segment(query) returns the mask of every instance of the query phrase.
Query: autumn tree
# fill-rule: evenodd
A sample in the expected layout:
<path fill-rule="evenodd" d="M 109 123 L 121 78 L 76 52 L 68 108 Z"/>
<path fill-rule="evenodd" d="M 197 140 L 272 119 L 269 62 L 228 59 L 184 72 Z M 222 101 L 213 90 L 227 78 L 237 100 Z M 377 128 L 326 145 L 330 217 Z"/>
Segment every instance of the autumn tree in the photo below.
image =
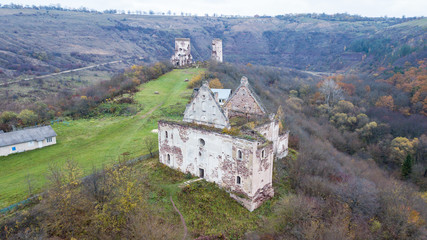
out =
<path fill-rule="evenodd" d="M 17 114 L 15 112 L 9 111 L 4 111 L 0 116 L 1 116 L 0 121 L 3 123 L 8 123 L 15 122 L 17 119 Z"/>
<path fill-rule="evenodd" d="M 379 98 L 375 105 L 377 107 L 382 107 L 386 108 L 390 110 L 393 110 L 394 108 L 394 101 L 393 97 L 389 95 L 390 96 L 383 96 Z"/>
<path fill-rule="evenodd" d="M 416 137 L 412 140 L 411 140 L 405 137 L 396 137 L 391 141 L 390 148 L 390 152 L 389 157 L 392 162 L 396 164 L 401 164 L 404 162 L 405 158 L 408 154 L 414 154 L 414 152 L 418 143 L 418 139 Z"/>
<path fill-rule="evenodd" d="M 211 88 L 222 89 L 223 87 L 223 86 L 219 79 L 217 78 L 215 78 L 209 81 L 209 87 Z"/>
<path fill-rule="evenodd" d="M 279 105 L 276 115 L 275 114 L 275 119 L 279 121 L 279 132 L 282 133 L 284 129 L 283 118 L 284 120 L 284 115 L 283 110 L 281 105 Z"/>
<path fill-rule="evenodd" d="M 205 76 L 204 73 L 200 73 L 192 77 L 188 84 L 188 88 L 194 88 L 199 85 L 200 85 L 201 81 L 203 80 Z"/>
<path fill-rule="evenodd" d="M 370 143 L 374 135 L 374 133 L 373 133 L 376 127 L 377 129 L 378 125 L 376 122 L 372 121 L 373 122 L 368 123 L 361 128 L 355 130 L 360 136 L 363 139 L 368 143 Z"/>
<path fill-rule="evenodd" d="M 24 109 L 18 114 L 18 118 L 21 120 L 24 125 L 30 125 L 35 124 L 38 118 L 37 114 L 34 113 L 34 111 L 26 109 Z"/>
<path fill-rule="evenodd" d="M 340 100 L 333 109 L 333 112 L 344 113 L 353 113 L 355 111 L 355 107 L 354 107 L 353 103 L 344 100 Z"/>

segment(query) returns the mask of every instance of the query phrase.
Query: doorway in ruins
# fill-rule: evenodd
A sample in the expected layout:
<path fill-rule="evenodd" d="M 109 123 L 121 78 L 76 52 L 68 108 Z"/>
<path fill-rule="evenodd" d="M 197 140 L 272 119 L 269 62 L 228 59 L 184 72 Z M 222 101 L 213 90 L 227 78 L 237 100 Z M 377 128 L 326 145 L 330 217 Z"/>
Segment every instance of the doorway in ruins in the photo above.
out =
<path fill-rule="evenodd" d="M 204 169 L 200 168 L 199 169 L 199 176 L 200 178 L 204 178 Z"/>

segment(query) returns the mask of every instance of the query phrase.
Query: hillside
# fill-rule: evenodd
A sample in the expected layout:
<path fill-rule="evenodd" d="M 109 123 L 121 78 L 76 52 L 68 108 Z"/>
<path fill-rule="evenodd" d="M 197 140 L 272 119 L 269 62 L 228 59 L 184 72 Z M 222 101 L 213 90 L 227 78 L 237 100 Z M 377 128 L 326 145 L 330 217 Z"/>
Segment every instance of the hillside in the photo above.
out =
<path fill-rule="evenodd" d="M 138 239 L 145 237 L 152 239 L 180 239 L 186 231 L 183 225 L 185 220 L 189 238 L 214 239 L 425 239 L 427 213 L 425 188 L 411 183 L 413 176 L 422 180 L 417 174 L 422 165 L 414 166 L 414 174 L 409 181 L 401 181 L 397 175 L 381 169 L 376 155 L 390 155 L 389 160 L 396 162 L 401 161 L 400 154 L 394 153 L 395 149 L 410 146 L 389 144 L 393 133 L 387 132 L 387 124 L 377 124 L 366 115 L 356 99 L 342 100 L 332 105 L 330 111 L 325 111 L 324 100 L 317 89 L 315 79 L 270 67 L 225 64 L 210 64 L 206 70 L 206 78 L 218 77 L 226 87 L 238 86 L 239 78 L 244 72 L 269 110 L 274 111 L 281 104 L 283 111 L 277 111 L 284 127 L 292 132 L 289 140 L 290 153 L 286 158 L 276 160 L 274 164 L 273 184 L 276 196 L 253 212 L 248 212 L 214 184 L 201 181 L 189 184 L 182 184 L 193 176 L 175 171 L 158 162 L 157 158 L 147 160 L 131 165 L 120 162 L 103 166 L 99 172 L 81 181 L 90 164 L 88 158 L 77 159 L 86 154 L 76 148 L 75 159 L 86 171 L 82 173 L 70 160 L 58 172 L 49 170 L 49 190 L 42 199 L 24 209 L 10 213 L 0 220 L 0 237 L 15 239 L 27 238 Z M 183 81 L 186 73 L 197 73 L 198 69 L 174 70 L 155 81 L 141 85 L 135 99 L 140 103 L 147 102 L 151 109 L 158 102 L 167 99 L 163 107 L 152 112 L 146 122 L 137 115 L 151 113 L 147 109 L 132 117 L 104 119 L 92 119 L 94 125 L 108 132 L 121 131 L 110 142 L 105 135 L 100 136 L 99 144 L 89 146 L 103 153 L 93 153 L 97 160 L 106 151 L 116 155 L 129 148 L 130 155 L 143 153 L 134 138 L 150 135 L 147 131 L 158 117 L 178 118 L 184 106 L 175 102 L 187 103 L 190 90 L 185 90 L 187 83 Z M 420 155 L 419 164 L 425 162 L 426 151 L 420 148 L 416 150 Z M 421 148 L 427 144 L 426 138 L 420 136 Z M 120 142 L 121 146 L 116 152 L 112 145 Z M 54 146 L 32 152 L 49 151 Z M 174 204 L 185 219 L 180 219 Z M 91 120 L 76 120 L 70 124 L 84 122 Z M 376 145 L 387 146 L 391 148 L 379 149 Z M 78 136 L 75 141 L 87 141 Z M 162 88 L 159 95 L 152 92 Z M 63 149 L 72 147 L 59 144 Z M 107 124 L 115 119 L 117 123 Z M 165 96 L 162 91 L 171 94 Z"/>
<path fill-rule="evenodd" d="M 49 147 L 0 158 L 0 209 L 24 199 L 29 195 L 27 179 L 31 179 L 33 193 L 39 192 L 47 180 L 46 173 L 52 164 L 62 166 L 66 160 L 73 160 L 81 166 L 87 175 L 93 167 L 99 167 L 116 160 L 120 156 L 128 158 L 133 158 L 148 153 L 142 140 L 146 137 L 158 138 L 150 131 L 157 128 L 157 119 L 163 117 L 178 118 L 184 110 L 187 101 L 191 94 L 191 90 L 187 89 L 184 80 L 203 70 L 199 69 L 190 69 L 188 70 L 176 70 L 148 83 L 141 85 L 138 91 L 134 96 L 138 110 L 134 116 L 101 116 L 97 118 L 73 120 L 57 123 L 52 126 L 58 135 L 57 144 Z M 161 94 L 153 94 L 156 90 Z"/>
<path fill-rule="evenodd" d="M 23 74 L 43 74 L 116 60 L 142 58 L 147 62 L 152 62 L 169 59 L 172 53 L 175 37 L 190 37 L 192 42 L 192 53 L 195 61 L 209 60 L 211 39 L 216 38 L 223 38 L 225 61 L 244 64 L 250 63 L 325 72 L 346 71 L 353 67 L 375 68 L 377 66 L 392 64 L 402 65 L 407 61 L 426 58 L 426 19 L 407 20 L 403 19 L 342 18 L 325 15 L 309 15 L 281 16 L 261 18 L 229 18 L 128 15 L 25 9 L 0 9 L 0 79 L 6 81 Z"/>

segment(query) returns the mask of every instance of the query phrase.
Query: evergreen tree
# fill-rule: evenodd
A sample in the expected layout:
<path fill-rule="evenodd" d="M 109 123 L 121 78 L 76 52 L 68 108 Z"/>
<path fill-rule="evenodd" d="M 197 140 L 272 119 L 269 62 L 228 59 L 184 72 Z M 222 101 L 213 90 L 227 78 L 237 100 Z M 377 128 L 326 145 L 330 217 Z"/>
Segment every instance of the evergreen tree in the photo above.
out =
<path fill-rule="evenodd" d="M 407 179 L 409 176 L 412 170 L 412 159 L 411 155 L 408 154 L 405 160 L 402 165 L 401 171 L 402 177 L 403 179 Z"/>

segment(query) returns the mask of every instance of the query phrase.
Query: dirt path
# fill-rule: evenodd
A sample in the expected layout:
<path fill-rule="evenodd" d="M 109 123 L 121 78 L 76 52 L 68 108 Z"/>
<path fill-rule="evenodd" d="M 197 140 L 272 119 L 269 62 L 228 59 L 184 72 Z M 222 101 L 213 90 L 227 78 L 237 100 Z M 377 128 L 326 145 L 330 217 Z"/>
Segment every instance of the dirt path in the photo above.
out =
<path fill-rule="evenodd" d="M 184 227 L 184 235 L 182 239 L 185 240 L 187 236 L 188 232 L 187 226 L 186 225 L 185 220 L 180 212 L 177 208 L 172 198 L 172 196 L 170 196 L 170 200 L 172 203 L 175 210 L 180 216 L 181 221 Z"/>
<path fill-rule="evenodd" d="M 143 119 L 154 112 L 156 110 L 165 102 L 163 102 L 159 104 L 148 111 L 148 112 L 144 114 L 139 118 Z"/>
<path fill-rule="evenodd" d="M 14 81 L 9 82 L 5 83 L 0 83 L 0 86 L 27 81 L 49 77 L 60 75 L 66 73 L 75 72 L 79 71 L 93 68 L 106 65 L 109 64 L 114 64 L 123 62 L 125 60 L 116 60 L 118 61 L 114 61 L 98 64 L 74 69 L 62 71 L 61 72 L 44 75 L 40 76 L 32 77 Z M 144 59 L 140 57 L 139 59 Z"/>

